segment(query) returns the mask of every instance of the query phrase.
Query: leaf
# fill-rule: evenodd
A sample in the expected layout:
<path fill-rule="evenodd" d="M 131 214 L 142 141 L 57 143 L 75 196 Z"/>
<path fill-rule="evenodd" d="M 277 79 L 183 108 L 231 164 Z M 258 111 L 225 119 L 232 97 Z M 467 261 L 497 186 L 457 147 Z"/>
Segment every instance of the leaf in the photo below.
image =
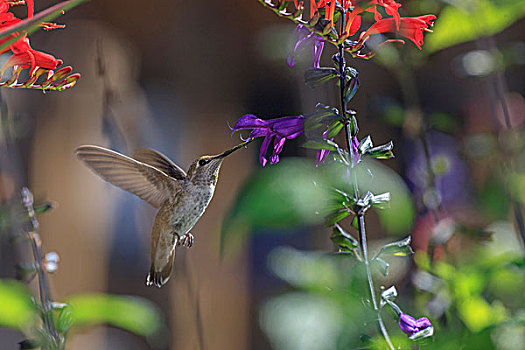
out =
<path fill-rule="evenodd" d="M 148 300 L 136 297 L 96 294 L 83 294 L 70 297 L 66 309 L 69 309 L 71 320 L 71 325 L 75 327 L 107 324 L 124 329 L 143 336 L 152 336 L 160 330 L 161 324 L 160 312 L 156 306 Z"/>
<path fill-rule="evenodd" d="M 367 150 L 368 150 L 373 147 L 373 145 L 370 134 L 360 141 L 360 142 L 358 146 L 358 151 L 359 149 L 360 154 L 365 154 Z"/>
<path fill-rule="evenodd" d="M 386 208 L 388 203 L 390 202 L 390 194 L 391 193 L 387 192 L 379 195 L 375 195 L 371 198 L 370 202 L 374 207 L 382 209 Z"/>
<path fill-rule="evenodd" d="M 40 24 L 43 22 L 50 22 L 67 11 L 89 0 L 70 0 L 58 4 L 38 13 L 33 17 L 22 21 L 1 31 L 0 32 L 0 40 L 14 33 L 20 33 L 19 35 L 0 44 L 0 51 L 5 51 L 9 46 L 15 42 L 26 33 L 29 35 L 40 29 Z"/>
<path fill-rule="evenodd" d="M 316 87 L 321 85 L 329 81 L 334 78 L 338 75 L 336 68 L 328 68 L 324 67 L 322 68 L 310 68 L 305 71 L 305 83 L 312 87 Z"/>
<path fill-rule="evenodd" d="M 404 235 L 407 231 L 411 231 L 415 215 L 414 206 L 409 189 L 402 178 L 394 171 L 390 168 L 381 164 L 379 161 L 365 158 L 351 170 L 346 166 L 338 163 L 335 163 L 321 169 L 329 174 L 331 186 L 347 193 L 354 193 L 354 181 L 357 180 L 360 193 L 364 193 L 368 191 L 380 194 L 384 192 L 388 192 L 392 195 L 388 205 L 384 210 L 377 211 L 383 228 L 391 234 Z M 369 176 L 371 171 L 373 177 Z"/>
<path fill-rule="evenodd" d="M 325 226 L 329 227 L 339 222 L 351 214 L 346 210 L 344 209 L 339 211 L 338 211 L 328 215 L 325 218 Z"/>
<path fill-rule="evenodd" d="M 56 326 L 58 332 L 63 334 L 67 333 L 67 332 L 72 325 L 73 323 L 73 318 L 71 314 L 70 308 L 67 306 L 60 310 L 57 317 Z"/>
<path fill-rule="evenodd" d="M 472 0 L 467 2 L 456 1 L 453 5 L 449 5 L 444 8 L 440 14 L 433 29 L 433 33 L 428 34 L 426 38 L 425 51 L 433 52 L 450 47 L 454 45 L 474 40 L 484 36 L 490 36 L 499 33 L 511 25 L 516 21 L 525 16 L 525 0 L 501 0 L 497 1 L 483 0 Z"/>
<path fill-rule="evenodd" d="M 356 204 L 358 207 L 365 208 L 369 206 L 373 197 L 374 197 L 372 193 L 369 191 L 368 191 L 360 198 L 359 199 Z"/>
<path fill-rule="evenodd" d="M 0 306 L 0 326 L 22 330 L 26 329 L 32 325 L 35 320 L 37 315 L 37 311 L 26 286 L 21 283 L 16 281 L 2 279 L 4 280 L 0 280 Z"/>
<path fill-rule="evenodd" d="M 389 263 L 382 259 L 378 257 L 371 261 L 371 265 L 378 269 L 384 277 L 388 275 L 388 269 L 390 265 Z"/>
<path fill-rule="evenodd" d="M 382 292 L 381 295 L 382 299 L 386 301 L 392 301 L 396 299 L 398 295 L 397 288 L 396 290 L 395 286 L 392 286 Z"/>
<path fill-rule="evenodd" d="M 326 138 L 329 139 L 335 138 L 339 133 L 343 127 L 345 125 L 340 121 L 338 120 L 328 127 L 327 132 Z"/>
<path fill-rule="evenodd" d="M 411 236 L 409 236 L 404 239 L 400 241 L 394 242 L 383 246 L 377 255 L 377 257 L 384 255 L 406 256 L 414 253 L 410 245 L 411 243 Z"/>
<path fill-rule="evenodd" d="M 355 68 L 348 66 L 347 66 L 345 70 L 347 76 L 349 76 L 353 78 L 355 78 L 357 77 L 359 73 Z"/>
<path fill-rule="evenodd" d="M 306 116 L 305 125 L 305 132 L 308 136 L 310 132 L 318 128 L 324 129 L 319 133 L 318 137 L 321 138 L 322 134 L 327 127 L 329 125 L 337 121 L 341 121 L 343 117 L 339 113 L 338 109 L 334 107 L 320 104 L 317 104 L 315 112 Z"/>
<path fill-rule="evenodd" d="M 358 78 L 352 78 L 347 82 L 345 83 L 345 87 L 344 96 L 345 100 L 348 104 L 351 100 L 355 95 L 359 87 L 359 82 Z"/>
<path fill-rule="evenodd" d="M 368 149 L 366 153 L 363 154 L 367 156 L 368 157 L 378 159 L 387 159 L 394 158 L 394 155 L 392 151 L 393 147 L 393 143 L 391 140 L 389 143 L 379 146 Z"/>
<path fill-rule="evenodd" d="M 332 241 L 344 250 L 355 250 L 358 246 L 358 242 L 353 236 L 348 233 L 339 225 L 335 224 L 332 235 L 330 237 Z"/>
<path fill-rule="evenodd" d="M 303 147 L 311 149 L 324 149 L 332 151 L 337 151 L 338 145 L 334 142 L 326 139 L 323 139 L 319 140 L 309 140 L 302 144 L 302 148 Z"/>

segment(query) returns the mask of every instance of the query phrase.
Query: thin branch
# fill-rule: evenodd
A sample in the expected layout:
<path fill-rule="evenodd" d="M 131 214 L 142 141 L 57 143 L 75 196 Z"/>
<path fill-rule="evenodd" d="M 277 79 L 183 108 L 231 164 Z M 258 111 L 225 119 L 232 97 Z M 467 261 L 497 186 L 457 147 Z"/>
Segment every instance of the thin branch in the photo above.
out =
<path fill-rule="evenodd" d="M 24 187 L 21 192 L 23 205 L 24 205 L 27 211 L 31 226 L 30 232 L 26 232 L 31 243 L 34 260 L 37 270 L 40 301 L 40 305 L 42 312 L 42 320 L 45 327 L 56 344 L 61 348 L 63 348 L 59 345 L 64 343 L 55 326 L 53 316 L 51 312 L 51 305 L 49 287 L 46 274 L 44 270 L 44 260 L 41 248 L 41 243 L 38 232 L 38 228 L 39 224 L 36 218 L 33 203 L 33 195 L 28 188 Z"/>

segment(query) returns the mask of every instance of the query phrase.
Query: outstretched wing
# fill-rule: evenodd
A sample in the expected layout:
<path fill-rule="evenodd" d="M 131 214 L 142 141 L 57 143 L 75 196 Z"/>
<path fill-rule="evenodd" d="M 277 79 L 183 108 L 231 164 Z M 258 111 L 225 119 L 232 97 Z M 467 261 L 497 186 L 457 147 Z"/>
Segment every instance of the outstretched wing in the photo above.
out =
<path fill-rule="evenodd" d="M 169 176 L 174 178 L 178 180 L 182 180 L 186 179 L 186 174 L 183 169 L 178 166 L 174 163 L 167 157 L 161 153 L 152 149 L 143 148 L 135 151 L 133 155 L 133 158 L 141 162 L 152 166 L 164 172 Z"/>
<path fill-rule="evenodd" d="M 81 160 L 98 175 L 110 183 L 134 194 L 146 201 L 158 209 L 168 198 L 169 194 L 174 191 L 176 186 L 180 186 L 179 182 L 160 170 L 114 151 L 98 146 L 86 145 L 78 147 L 75 151 L 77 157 Z"/>

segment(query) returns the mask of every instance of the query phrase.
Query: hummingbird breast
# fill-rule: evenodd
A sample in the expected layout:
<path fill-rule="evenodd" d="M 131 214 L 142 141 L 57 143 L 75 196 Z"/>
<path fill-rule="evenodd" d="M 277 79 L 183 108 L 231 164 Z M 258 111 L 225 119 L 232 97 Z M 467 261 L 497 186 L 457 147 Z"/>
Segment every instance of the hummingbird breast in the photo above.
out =
<path fill-rule="evenodd" d="M 211 200 L 214 193 L 215 186 L 214 184 L 204 185 L 194 184 L 189 181 L 184 184 L 183 190 L 171 200 L 172 209 L 171 224 L 173 228 L 179 235 L 183 235 L 190 231 L 203 214 Z"/>

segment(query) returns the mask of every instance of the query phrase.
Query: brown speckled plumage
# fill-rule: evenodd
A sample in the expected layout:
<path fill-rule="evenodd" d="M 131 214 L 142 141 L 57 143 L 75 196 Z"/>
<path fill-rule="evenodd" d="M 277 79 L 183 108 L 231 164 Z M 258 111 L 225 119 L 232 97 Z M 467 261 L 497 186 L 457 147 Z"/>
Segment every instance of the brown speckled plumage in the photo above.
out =
<path fill-rule="evenodd" d="M 174 260 L 176 247 L 182 245 L 189 247 L 193 244 L 193 236 L 189 232 L 203 214 L 212 198 L 223 158 L 242 147 L 242 144 L 215 156 L 204 156 L 199 158 L 192 163 L 187 174 L 179 167 L 165 156 L 158 152 L 150 149 L 141 149 L 135 152 L 133 159 L 117 152 L 98 146 L 87 145 L 78 147 L 75 152 L 78 158 L 82 161 L 98 175 L 107 181 L 142 198 L 159 210 L 156 215 L 151 234 L 151 267 L 146 280 L 146 285 L 154 285 L 160 288 L 169 280 Z"/>

